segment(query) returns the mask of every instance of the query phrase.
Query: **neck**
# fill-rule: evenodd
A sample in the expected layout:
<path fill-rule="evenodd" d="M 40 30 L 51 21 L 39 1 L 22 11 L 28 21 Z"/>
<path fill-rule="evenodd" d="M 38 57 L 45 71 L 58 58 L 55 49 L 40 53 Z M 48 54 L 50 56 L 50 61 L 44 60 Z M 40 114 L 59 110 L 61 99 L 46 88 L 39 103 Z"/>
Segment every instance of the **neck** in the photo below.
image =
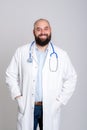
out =
<path fill-rule="evenodd" d="M 41 46 L 37 44 L 36 45 L 39 50 L 44 52 L 47 48 L 48 46 L 48 44 L 44 46 Z"/>

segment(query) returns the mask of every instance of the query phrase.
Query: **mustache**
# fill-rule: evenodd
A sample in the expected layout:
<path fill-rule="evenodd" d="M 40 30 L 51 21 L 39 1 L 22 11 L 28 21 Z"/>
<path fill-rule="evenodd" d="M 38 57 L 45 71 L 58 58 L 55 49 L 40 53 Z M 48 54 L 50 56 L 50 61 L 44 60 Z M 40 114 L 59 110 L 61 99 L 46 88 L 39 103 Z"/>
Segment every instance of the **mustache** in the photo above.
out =
<path fill-rule="evenodd" d="M 38 36 L 48 36 L 48 34 L 41 34 Z"/>

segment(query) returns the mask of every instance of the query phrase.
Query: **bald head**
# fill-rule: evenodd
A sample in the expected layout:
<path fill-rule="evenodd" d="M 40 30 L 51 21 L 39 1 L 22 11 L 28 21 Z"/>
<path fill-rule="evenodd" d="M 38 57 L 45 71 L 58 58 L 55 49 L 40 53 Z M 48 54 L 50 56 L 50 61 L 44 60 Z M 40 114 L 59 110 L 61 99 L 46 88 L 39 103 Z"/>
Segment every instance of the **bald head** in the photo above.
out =
<path fill-rule="evenodd" d="M 42 22 L 40 23 L 45 22 L 47 25 L 48 23 L 48 25 L 51 29 L 49 21 L 46 19 L 41 18 L 41 19 L 36 20 L 34 24 L 34 30 L 37 24 L 38 26 L 38 23 Z"/>

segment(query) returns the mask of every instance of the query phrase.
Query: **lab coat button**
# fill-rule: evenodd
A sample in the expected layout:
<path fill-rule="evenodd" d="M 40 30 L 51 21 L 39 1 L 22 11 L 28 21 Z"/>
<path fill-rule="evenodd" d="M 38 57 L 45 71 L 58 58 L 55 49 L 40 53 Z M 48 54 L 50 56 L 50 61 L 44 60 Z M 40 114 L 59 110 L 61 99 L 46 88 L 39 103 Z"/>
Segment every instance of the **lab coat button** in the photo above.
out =
<path fill-rule="evenodd" d="M 32 81 L 35 82 L 35 80 Z"/>

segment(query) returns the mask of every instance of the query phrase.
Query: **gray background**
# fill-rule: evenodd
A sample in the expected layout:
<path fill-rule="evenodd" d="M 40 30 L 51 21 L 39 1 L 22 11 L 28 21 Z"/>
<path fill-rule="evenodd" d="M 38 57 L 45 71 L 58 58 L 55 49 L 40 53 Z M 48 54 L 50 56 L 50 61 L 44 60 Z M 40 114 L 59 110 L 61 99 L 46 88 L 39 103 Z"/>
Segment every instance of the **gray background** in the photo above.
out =
<path fill-rule="evenodd" d="M 87 82 L 87 60 L 86 55 L 87 57 L 87 50 L 86 52 L 87 46 L 86 44 L 87 40 L 87 1 L 85 0 L 31 0 L 0 0 L 0 130 L 16 130 L 17 110 L 17 104 L 11 100 L 10 95 L 5 83 L 5 71 L 17 47 L 32 41 L 33 40 L 33 36 L 32 32 L 33 26 L 34 21 L 39 18 L 46 18 L 50 21 L 52 28 L 52 41 L 57 45 L 67 51 L 77 72 L 78 76 L 78 80 L 76 90 L 73 96 L 67 105 L 62 108 L 61 123 L 61 125 L 60 130 L 87 130 L 87 109 L 86 100 L 87 96 L 86 92 L 87 90 L 86 86 Z"/>

